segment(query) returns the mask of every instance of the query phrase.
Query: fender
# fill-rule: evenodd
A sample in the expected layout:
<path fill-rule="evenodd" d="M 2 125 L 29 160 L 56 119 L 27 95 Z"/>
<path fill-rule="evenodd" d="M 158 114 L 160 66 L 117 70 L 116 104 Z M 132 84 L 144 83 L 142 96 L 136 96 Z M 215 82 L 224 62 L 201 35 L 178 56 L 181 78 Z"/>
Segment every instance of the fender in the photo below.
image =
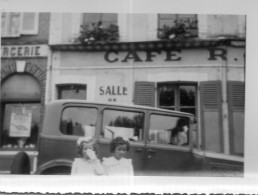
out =
<path fill-rule="evenodd" d="M 40 174 L 44 171 L 50 168 L 61 166 L 71 167 L 72 165 L 72 163 L 73 161 L 69 159 L 55 159 L 57 160 L 52 160 L 47 162 L 43 164 L 39 167 L 38 166 L 37 170 L 35 174 Z"/>

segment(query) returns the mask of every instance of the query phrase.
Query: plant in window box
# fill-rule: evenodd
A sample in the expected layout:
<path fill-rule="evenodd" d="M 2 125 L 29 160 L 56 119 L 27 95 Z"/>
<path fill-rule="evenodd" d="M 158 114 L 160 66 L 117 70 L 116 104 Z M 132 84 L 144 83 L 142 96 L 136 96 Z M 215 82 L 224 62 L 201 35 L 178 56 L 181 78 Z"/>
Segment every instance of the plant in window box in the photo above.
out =
<path fill-rule="evenodd" d="M 106 42 L 113 42 L 118 41 L 119 36 L 118 31 L 118 26 L 113 24 L 108 25 L 110 26 L 104 27 L 103 28 L 102 23 L 101 21 L 97 23 L 98 24 L 93 23 L 90 25 L 81 25 L 80 37 L 79 35 L 78 40 L 78 41 L 83 44 L 89 44 L 99 42 L 97 43 Z"/>
<path fill-rule="evenodd" d="M 197 21 L 191 21 L 188 19 L 184 20 L 179 20 L 181 21 L 175 20 L 175 21 L 173 26 L 163 25 L 163 28 L 159 29 L 158 30 L 158 38 L 162 39 L 178 41 L 178 40 L 182 40 L 192 38 L 197 36 Z"/>

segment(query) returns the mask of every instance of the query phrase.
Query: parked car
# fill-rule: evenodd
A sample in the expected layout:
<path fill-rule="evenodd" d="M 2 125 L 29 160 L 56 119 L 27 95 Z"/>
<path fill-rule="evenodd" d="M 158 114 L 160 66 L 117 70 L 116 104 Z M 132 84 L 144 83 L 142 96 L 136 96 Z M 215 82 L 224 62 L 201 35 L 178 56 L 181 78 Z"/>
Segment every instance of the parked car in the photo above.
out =
<path fill-rule="evenodd" d="M 81 136 L 91 136 L 95 138 L 99 144 L 100 148 L 100 158 L 107 157 L 111 155 L 109 148 L 109 144 L 112 139 L 118 136 L 122 137 L 130 142 L 130 149 L 127 157 L 132 159 L 135 172 L 135 175 L 171 175 L 218 176 L 242 176 L 243 172 L 243 158 L 239 157 L 209 152 L 201 150 L 196 141 L 196 131 L 194 135 L 193 126 L 194 117 L 192 114 L 150 107 L 131 105 L 123 105 L 91 102 L 76 100 L 57 100 L 46 105 L 46 109 L 42 131 L 39 138 L 37 171 L 34 174 L 70 174 L 72 162 L 76 156 L 76 140 Z M 28 166 L 24 166 L 28 160 L 25 152 L 20 152 L 13 161 L 13 169 L 12 173 L 20 173 L 29 172 Z M 177 135 L 180 124 L 186 125 L 186 131 L 185 142 L 179 145 L 173 140 Z"/>

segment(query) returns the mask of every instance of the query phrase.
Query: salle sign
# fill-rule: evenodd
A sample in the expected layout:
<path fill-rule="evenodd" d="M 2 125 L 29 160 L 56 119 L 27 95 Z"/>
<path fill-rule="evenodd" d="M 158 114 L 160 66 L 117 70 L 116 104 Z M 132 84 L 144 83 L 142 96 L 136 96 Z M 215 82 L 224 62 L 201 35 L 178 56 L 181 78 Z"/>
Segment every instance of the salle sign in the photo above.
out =
<path fill-rule="evenodd" d="M 103 96 L 107 95 L 111 96 L 109 95 L 116 96 L 127 95 L 127 87 L 119 86 L 100 86 L 99 89 L 99 95 Z"/>
<path fill-rule="evenodd" d="M 48 54 L 48 46 L 46 45 L 9 45 L 7 46 L 2 46 L 1 49 L 1 57 L 3 58 L 26 57 L 40 57 L 47 56 Z"/>

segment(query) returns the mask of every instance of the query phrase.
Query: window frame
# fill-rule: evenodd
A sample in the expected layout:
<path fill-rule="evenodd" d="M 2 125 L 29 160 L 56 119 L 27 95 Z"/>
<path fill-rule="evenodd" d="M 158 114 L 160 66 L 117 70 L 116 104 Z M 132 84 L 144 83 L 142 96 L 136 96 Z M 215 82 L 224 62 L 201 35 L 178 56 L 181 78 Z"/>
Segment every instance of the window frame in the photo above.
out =
<path fill-rule="evenodd" d="M 56 84 L 56 93 L 57 91 L 56 95 L 56 99 L 60 100 L 64 98 L 61 98 L 61 88 L 64 87 L 71 87 L 69 88 L 74 87 L 85 87 L 85 98 L 80 100 L 86 100 L 87 98 L 87 84 L 75 83 L 64 83 L 60 84 Z M 64 99 L 66 99 L 65 97 Z"/>
<path fill-rule="evenodd" d="M 78 137 L 80 135 L 73 134 L 69 135 L 71 134 L 66 134 L 62 132 L 61 127 L 62 129 L 62 121 L 64 112 L 66 109 L 73 108 L 95 109 L 96 111 L 96 119 L 95 130 L 93 138 L 94 136 L 95 138 L 98 133 L 99 113 L 99 108 L 97 106 L 91 105 L 93 106 L 87 105 L 88 106 L 73 105 L 69 105 L 64 107 L 63 108 L 60 115 L 59 129 L 58 129 L 60 134 L 63 136 L 67 136 L 71 137 L 76 136 Z"/>
<path fill-rule="evenodd" d="M 4 24 L 4 29 L 1 30 L 1 36 L 2 38 L 15 37 L 19 37 L 22 35 L 36 35 L 38 34 L 39 22 L 39 13 L 35 12 L 32 13 L 35 15 L 34 21 L 34 25 L 33 23 L 34 28 L 29 30 L 27 30 L 23 29 L 24 20 L 25 16 L 23 16 L 29 12 L 3 12 L 1 16 L 1 21 L 2 19 L 3 14 L 5 15 Z M 12 14 L 16 14 L 19 15 L 19 32 L 16 34 L 11 34 L 9 31 L 11 24 L 11 16 Z"/>
<path fill-rule="evenodd" d="M 102 114 L 101 121 L 102 119 L 100 126 L 100 138 L 102 139 L 109 140 L 108 138 L 104 137 L 104 114 L 106 110 L 118 111 L 123 112 L 138 113 L 143 115 L 142 133 L 141 138 L 142 138 L 141 140 L 133 141 L 135 144 L 135 142 L 139 142 L 144 143 L 145 141 L 145 133 L 146 135 L 145 128 L 145 123 L 147 115 L 146 111 L 142 110 L 138 110 L 130 109 L 128 111 L 128 107 L 127 109 L 119 108 L 105 107 L 107 108 L 103 108 L 101 112 L 102 112 Z M 131 140 L 127 140 L 130 142 L 131 142 Z"/>
<path fill-rule="evenodd" d="M 197 98 L 198 92 L 197 93 L 198 87 L 198 83 L 196 82 L 190 82 L 187 81 L 183 82 L 157 82 L 157 107 L 165 109 L 173 110 L 177 111 L 181 111 L 181 108 L 195 108 L 195 116 L 197 115 L 198 107 L 198 96 Z M 159 101 L 160 97 L 159 88 L 160 85 L 164 85 L 165 84 L 172 85 L 174 88 L 175 93 L 174 98 L 174 106 L 160 106 L 160 102 Z M 195 105 L 193 106 L 180 106 L 180 86 L 191 86 L 195 87 Z"/>
<path fill-rule="evenodd" d="M 109 23 L 115 24 L 113 25 L 118 25 L 118 14 L 116 13 L 83 13 L 82 20 L 82 25 L 89 25 L 94 23 L 98 23 L 100 20 L 102 23 L 102 24 L 106 22 L 103 22 L 103 18 L 105 18 L 105 14 L 116 14 L 116 20 Z M 86 20 L 85 18 L 87 14 L 98 14 L 99 19 L 100 18 L 99 20 L 95 22 L 95 21 L 86 22 L 85 20 Z M 106 27 L 110 25 L 104 25 Z"/>
<path fill-rule="evenodd" d="M 6 100 L 2 101 L 0 105 L 1 105 L 1 113 L 2 113 L 0 130 L 0 135 L 2 135 L 2 132 L 4 128 L 4 114 L 6 109 L 6 105 L 9 104 L 39 104 L 40 108 L 40 113 L 42 108 L 42 107 L 40 99 L 39 100 L 33 99 L 35 100 L 25 100 L 27 99 L 21 100 L 16 99 L 14 100 Z M 40 132 L 41 127 L 42 129 L 42 124 L 43 123 L 39 122 L 38 132 L 37 141 L 35 145 L 35 148 L 22 148 L 23 150 L 28 151 L 34 151 L 38 149 L 39 144 L 39 140 L 38 140 Z M 16 151 L 22 149 L 20 148 L 4 148 L 2 144 L 2 137 L 0 140 L 0 151 L 7 151 L 5 150 Z M 39 121 L 41 121 L 41 115 Z M 32 136 L 28 137 L 31 138 L 31 137 Z M 19 137 L 16 138 L 19 139 Z"/>
<path fill-rule="evenodd" d="M 148 145 L 159 145 L 173 147 L 175 146 L 180 147 L 190 147 L 191 145 L 190 135 L 191 133 L 190 127 L 191 125 L 190 118 L 186 116 L 182 116 L 174 114 L 165 113 L 155 112 L 151 112 L 150 114 L 149 112 L 148 128 L 147 135 Z M 184 119 L 187 120 L 188 124 L 187 141 L 187 145 L 180 145 L 169 143 L 159 143 L 151 142 L 150 136 L 151 128 L 151 122 L 152 116 L 159 116 L 172 117 L 180 119 Z M 176 122 L 175 125 L 173 128 L 177 127 L 176 126 Z M 171 129 L 166 129 L 169 130 Z M 164 129 L 163 131 L 165 131 Z M 172 137 L 172 134 L 171 135 Z"/>
<path fill-rule="evenodd" d="M 198 14 L 171 14 L 161 13 L 163 14 L 158 14 L 158 16 L 157 29 L 159 30 L 163 29 L 163 26 L 161 26 L 161 20 L 165 20 L 165 19 L 160 17 L 163 15 L 174 15 L 175 19 L 175 21 L 179 21 L 180 20 L 180 16 L 185 15 L 193 15 L 197 24 L 196 28 L 189 28 L 189 32 L 190 31 L 192 35 L 191 37 L 198 37 L 198 30 L 199 32 L 198 23 Z M 159 32 L 157 35 L 158 38 L 162 38 L 159 36 Z M 172 27 L 172 25 L 168 25 L 166 26 Z M 166 19 L 166 20 L 170 20 L 171 18 L 170 19 Z"/>

